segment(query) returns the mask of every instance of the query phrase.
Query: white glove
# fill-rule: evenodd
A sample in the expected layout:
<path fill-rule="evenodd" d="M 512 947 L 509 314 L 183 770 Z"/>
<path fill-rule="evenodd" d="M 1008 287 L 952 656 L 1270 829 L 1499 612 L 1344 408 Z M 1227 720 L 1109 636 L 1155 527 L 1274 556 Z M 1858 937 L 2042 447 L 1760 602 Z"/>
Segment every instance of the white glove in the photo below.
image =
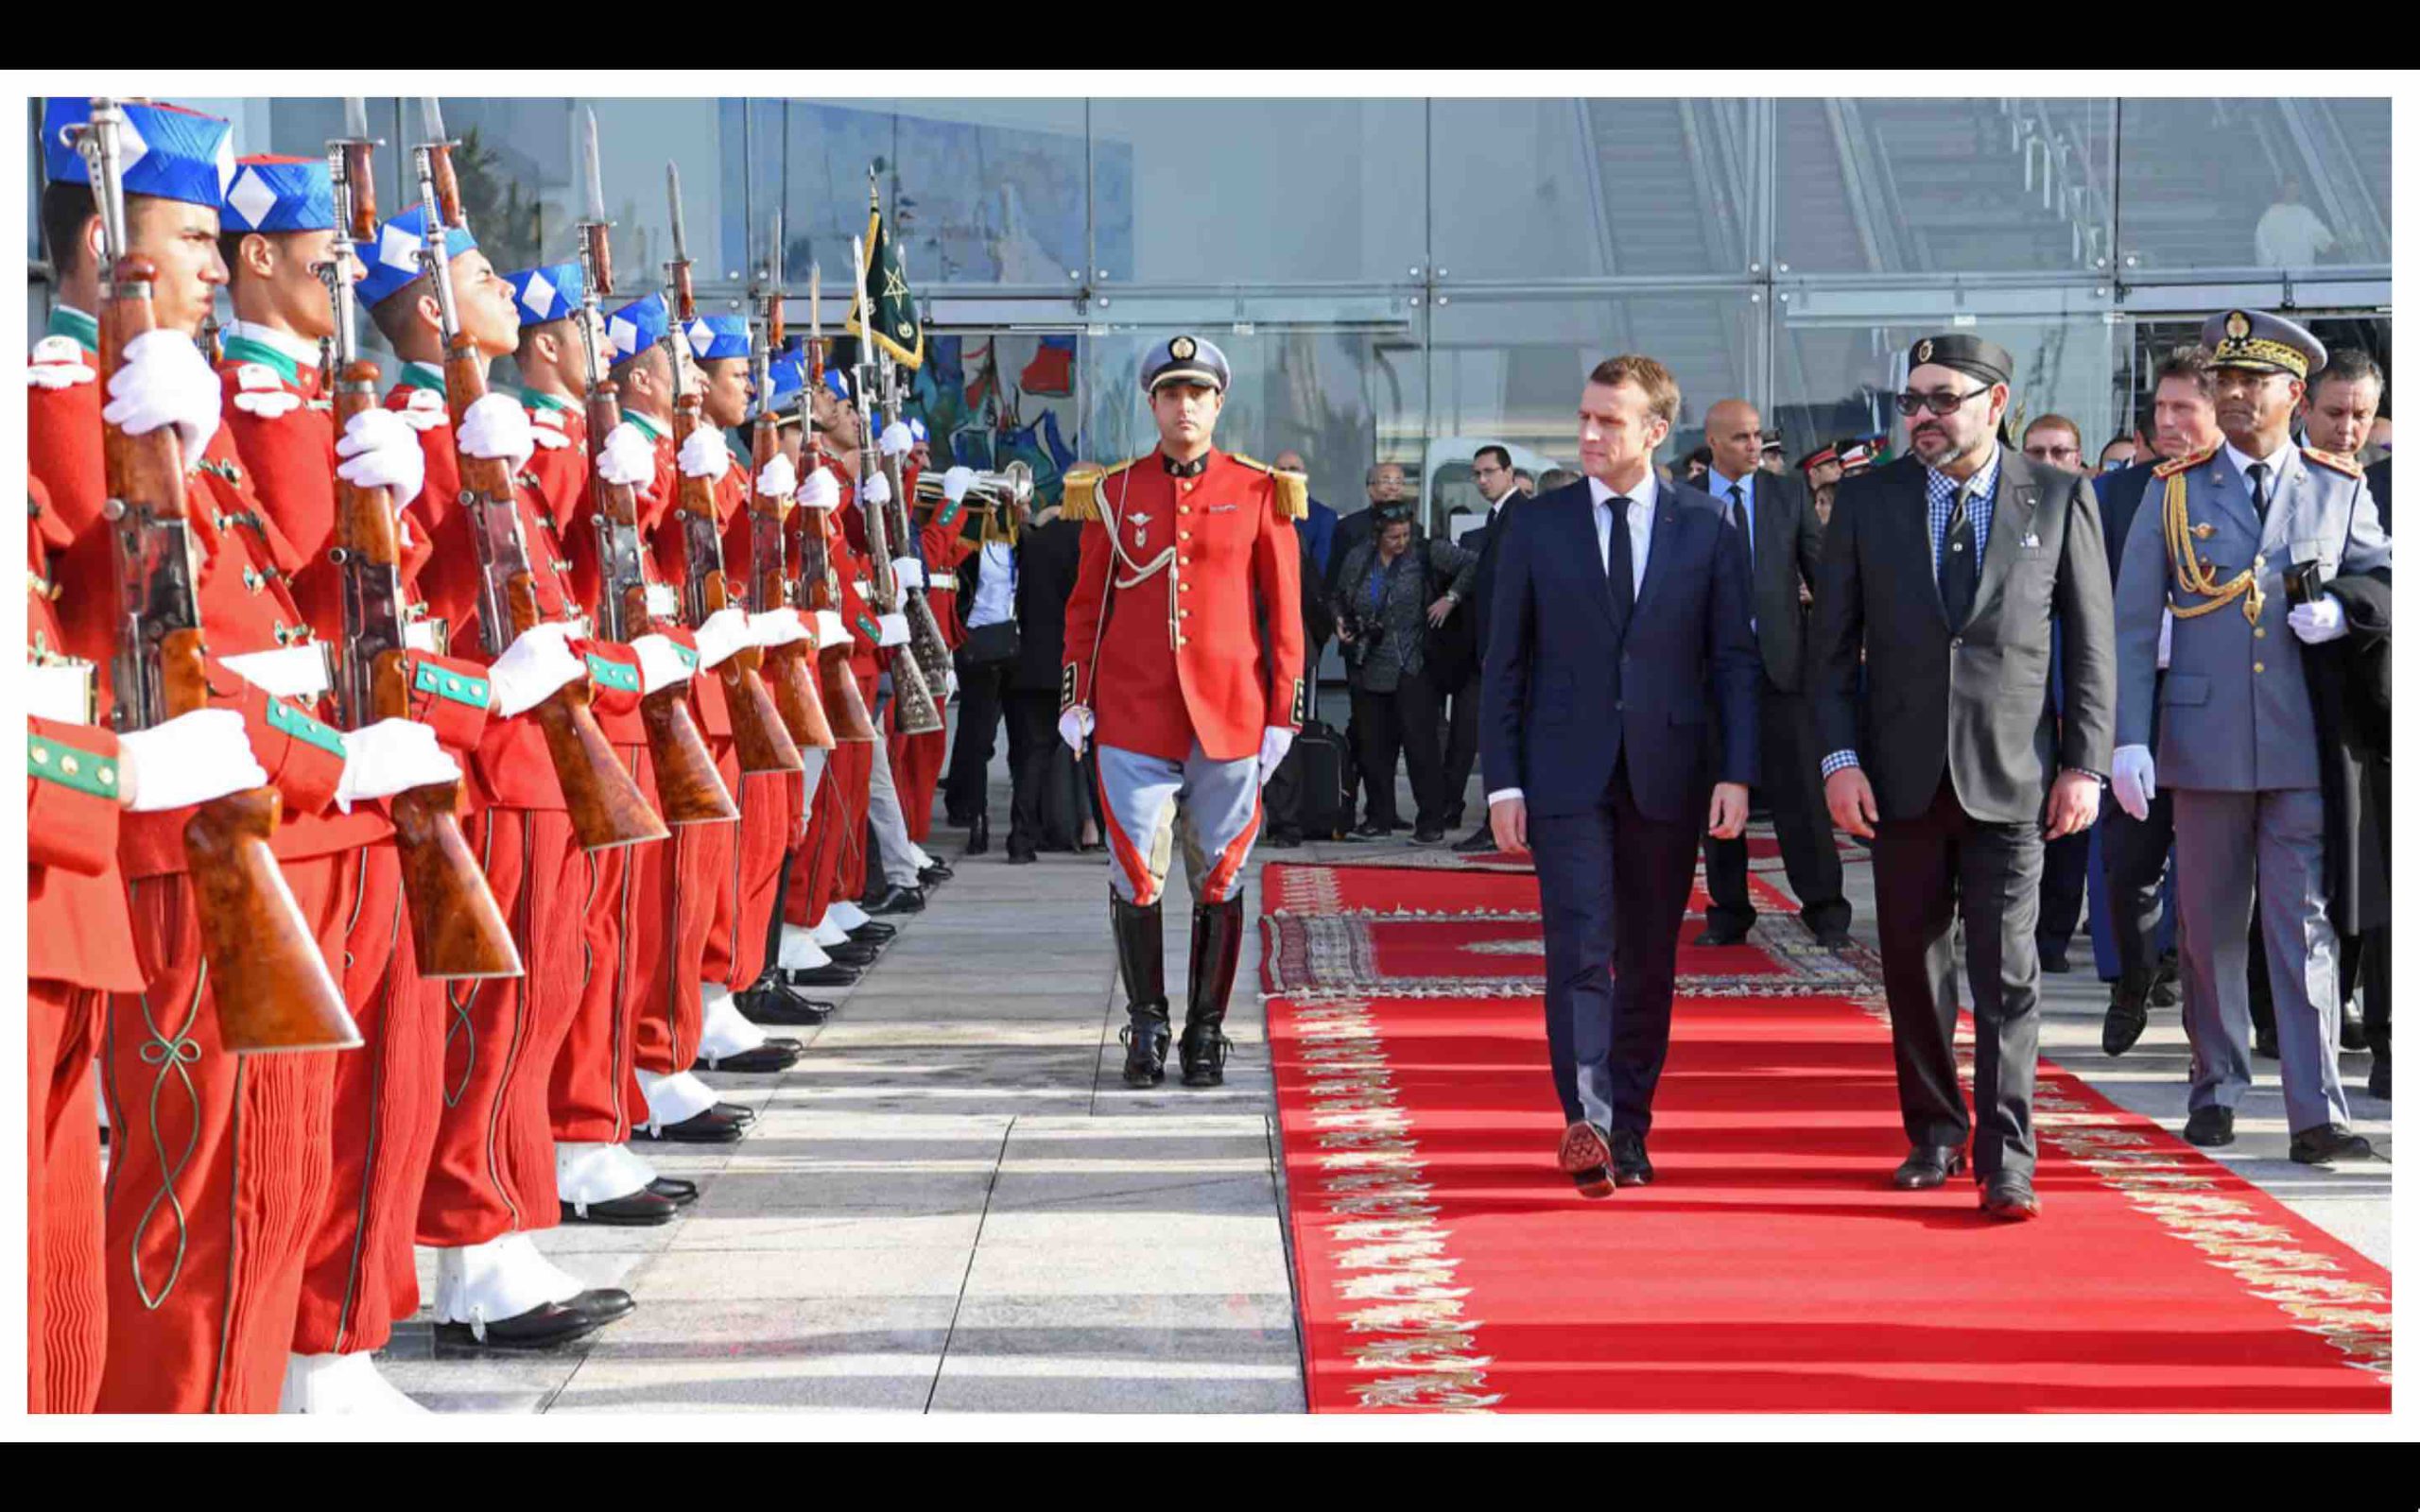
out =
<path fill-rule="evenodd" d="M 493 710 L 503 717 L 511 718 L 544 701 L 560 688 L 587 675 L 586 662 L 568 648 L 571 627 L 559 621 L 537 624 L 519 635 L 489 669 Z"/>
<path fill-rule="evenodd" d="M 389 718 L 343 734 L 345 764 L 335 797 L 339 810 L 348 814 L 356 800 L 388 797 L 412 788 L 455 782 L 462 776 L 458 764 L 439 746 L 433 727 L 406 719 Z"/>
<path fill-rule="evenodd" d="M 651 616 L 659 618 L 677 618 L 681 612 L 680 593 L 670 585 L 657 582 L 648 582 L 644 585 L 644 594 L 647 612 Z"/>
<path fill-rule="evenodd" d="M 677 465 L 684 476 L 718 481 L 731 466 L 731 456 L 728 444 L 721 431 L 711 426 L 700 425 L 682 445 L 677 454 Z"/>
<path fill-rule="evenodd" d="M 921 558 L 906 557 L 894 559 L 891 565 L 893 574 L 902 587 L 922 589 L 927 586 L 925 571 Z"/>
<path fill-rule="evenodd" d="M 888 475 L 876 471 L 865 479 L 859 490 L 861 503 L 870 507 L 885 506 L 892 499 Z"/>
<path fill-rule="evenodd" d="M 2118 747 L 2113 756 L 2111 786 L 2121 809 L 2138 822 L 2146 819 L 2150 803 L 2156 796 L 2153 758 L 2148 746 L 2131 745 Z"/>
<path fill-rule="evenodd" d="M 800 507 L 827 510 L 837 507 L 839 500 L 839 485 L 829 468 L 819 466 L 800 483 L 796 501 Z"/>
<path fill-rule="evenodd" d="M 560 421 L 540 421 L 533 415 L 532 438 L 541 448 L 548 450 L 561 450 L 569 444 L 569 438 L 560 428 Z"/>
<path fill-rule="evenodd" d="M 2164 608 L 2162 617 L 2156 655 L 2156 665 L 2161 670 L 2167 670 L 2170 662 L 2173 618 L 2171 611 Z"/>
<path fill-rule="evenodd" d="M 773 647 L 813 639 L 813 633 L 802 619 L 796 609 L 785 608 L 751 613 L 749 619 L 752 643 L 761 647 Z"/>
<path fill-rule="evenodd" d="M 838 611 L 826 610 L 815 612 L 815 638 L 819 648 L 837 645 L 847 646 L 855 639 Z"/>
<path fill-rule="evenodd" d="M 912 431 L 903 422 L 894 421 L 886 426 L 879 438 L 879 451 L 886 456 L 905 455 L 912 450 L 915 444 Z"/>
<path fill-rule="evenodd" d="M 516 472 L 534 453 L 536 446 L 527 414 L 516 400 L 503 393 L 491 393 L 473 403 L 464 413 L 463 420 L 456 434 L 458 447 L 464 455 L 482 459 L 506 460 Z"/>
<path fill-rule="evenodd" d="M 880 635 L 876 645 L 886 647 L 907 644 L 911 638 L 907 618 L 904 612 L 894 612 L 878 616 Z"/>
<path fill-rule="evenodd" d="M 652 444 L 634 423 L 623 420 L 608 433 L 599 450 L 596 465 L 599 475 L 610 484 L 633 488 L 646 486 L 652 481 L 655 471 L 655 455 Z"/>
<path fill-rule="evenodd" d="M 231 709 L 203 709 L 179 716 L 150 729 L 119 736 L 119 798 L 134 812 L 157 812 L 188 806 L 268 784 L 268 776 L 255 759 L 241 714 Z"/>
<path fill-rule="evenodd" d="M 959 689 L 959 679 L 953 667 L 945 673 L 945 690 L 944 700 L 956 696 Z"/>
<path fill-rule="evenodd" d="M 631 644 L 639 660 L 642 694 L 650 694 L 661 688 L 688 680 L 691 676 L 689 663 L 670 638 L 658 632 L 636 637 Z"/>
<path fill-rule="evenodd" d="M 726 608 L 709 616 L 695 633 L 700 670 L 715 668 L 733 655 L 753 644 L 747 611 L 736 608 Z"/>
<path fill-rule="evenodd" d="M 975 480 L 975 473 L 972 469 L 962 466 L 953 466 L 943 475 L 942 483 L 945 499 L 953 503 L 961 502 L 971 489 Z"/>
<path fill-rule="evenodd" d="M 795 466 L 786 455 L 777 452 L 757 473 L 755 487 L 759 493 L 776 498 L 792 496 L 797 490 L 798 483 Z"/>
<path fill-rule="evenodd" d="M 1265 785 L 1287 755 L 1295 738 L 1295 731 L 1282 727 L 1266 727 L 1259 755 L 1260 772 L 1259 782 Z"/>
<path fill-rule="evenodd" d="M 2288 625 L 2305 644 L 2321 644 L 2342 637 L 2349 633 L 2349 627 L 2341 602 L 2331 593 L 2323 593 L 2317 600 L 2295 606 L 2288 614 Z"/>
<path fill-rule="evenodd" d="M 421 493 L 424 477 L 424 456 L 417 432 L 394 411 L 372 407 L 354 416 L 337 443 L 337 475 L 363 490 L 384 488 L 389 490 L 393 506 L 400 511 Z"/>
<path fill-rule="evenodd" d="M 1079 705 L 1070 708 L 1062 713 L 1058 722 L 1058 733 L 1078 758 L 1081 758 L 1086 738 L 1090 735 L 1094 728 L 1094 717 L 1089 708 Z"/>
<path fill-rule="evenodd" d="M 173 330 L 158 329 L 135 336 L 124 349 L 121 365 L 109 380 L 110 404 L 104 409 L 103 420 L 130 435 L 145 435 L 165 424 L 176 426 L 187 469 L 196 464 L 219 425 L 221 405 L 220 382 L 191 339 Z"/>

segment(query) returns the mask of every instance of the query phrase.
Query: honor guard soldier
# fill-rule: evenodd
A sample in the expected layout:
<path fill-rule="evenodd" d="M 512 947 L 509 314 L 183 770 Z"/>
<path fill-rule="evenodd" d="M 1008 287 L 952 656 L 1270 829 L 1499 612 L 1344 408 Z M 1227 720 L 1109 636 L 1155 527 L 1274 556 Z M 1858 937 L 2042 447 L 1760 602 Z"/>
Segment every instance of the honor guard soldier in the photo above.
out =
<path fill-rule="evenodd" d="M 2160 465 L 2132 523 L 2117 588 L 2120 686 L 2113 786 L 2119 803 L 2139 820 L 2161 787 L 2172 794 L 2185 1022 L 2193 1052 L 2187 1139 L 2208 1147 L 2232 1143 L 2234 1110 L 2250 1088 L 2247 931 L 2255 887 L 2274 1005 L 2292 1160 L 2316 1164 L 2372 1156 L 2369 1142 L 2351 1132 L 2339 1074 L 2338 919 L 2353 883 L 2358 834 L 2345 833 L 2341 733 L 2315 709 L 2313 691 L 2329 671 L 2330 643 L 2368 645 L 2388 636 L 2391 545 L 2360 469 L 2348 459 L 2291 445 L 2290 427 L 2308 377 L 2325 364 L 2325 347 L 2301 326 L 2263 312 L 2228 311 L 2204 324 L 2221 444 Z M 2164 612 L 2172 620 L 2166 671 L 2155 695 Z M 2156 761 L 2151 747 L 2154 697 L 2159 725 Z"/>
<path fill-rule="evenodd" d="M 1156 452 L 1108 470 L 1075 470 L 1065 479 L 1063 515 L 1086 522 L 1078 580 L 1067 610 L 1059 732 L 1077 754 L 1094 738 L 1110 846 L 1114 931 L 1130 1008 L 1124 1080 L 1134 1088 L 1160 1084 L 1170 1034 L 1163 959 L 1161 899 L 1172 841 L 1182 836 L 1194 900 L 1190 989 L 1179 1057 L 1186 1086 L 1218 1086 L 1228 1045 L 1221 1029 L 1243 932 L 1242 868 L 1261 820 L 1259 789 L 1285 756 L 1308 710 L 1299 604 L 1299 552 L 1293 523 L 1307 514 L 1307 479 L 1216 448 L 1212 437 L 1229 382 L 1228 361 L 1210 341 L 1180 335 L 1148 354 L 1140 377 L 1162 439 Z"/>

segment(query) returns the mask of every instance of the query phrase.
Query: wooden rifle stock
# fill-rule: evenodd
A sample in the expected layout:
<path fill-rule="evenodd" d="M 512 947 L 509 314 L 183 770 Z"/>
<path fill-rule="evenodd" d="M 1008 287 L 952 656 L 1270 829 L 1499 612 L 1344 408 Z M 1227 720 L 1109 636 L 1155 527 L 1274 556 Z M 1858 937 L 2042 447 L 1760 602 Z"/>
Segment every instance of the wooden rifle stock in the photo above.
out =
<path fill-rule="evenodd" d="M 458 781 L 406 790 L 389 800 L 419 971 L 425 978 L 450 980 L 520 976 L 524 969 L 507 921 L 458 823 L 462 783 Z M 404 646 L 399 540 L 389 490 L 358 488 L 339 475 L 335 481 L 338 526 L 337 562 L 344 575 L 342 673 L 347 715 L 354 728 L 380 719 L 410 717 L 410 695 Z M 341 374 L 332 407 L 338 435 L 354 416 L 375 406 L 378 369 L 359 360 Z"/>
<path fill-rule="evenodd" d="M 769 411 L 758 416 L 752 436 L 752 498 L 751 606 L 760 611 L 790 607 L 786 549 L 787 505 L 754 489 L 752 483 L 779 450 L 776 423 Z M 837 742 L 814 680 L 812 642 L 795 642 L 766 650 L 761 668 L 784 724 L 799 747 L 829 750 Z M 779 313 L 772 318 L 772 330 L 779 333 Z"/>
<path fill-rule="evenodd" d="M 718 773 L 711 749 L 690 712 L 686 686 L 677 683 L 647 693 L 641 700 L 642 722 L 648 739 L 661 816 L 670 826 L 736 821 L 740 811 Z M 653 620 L 647 604 L 645 570 L 637 549 L 636 495 L 631 485 L 609 482 L 595 467 L 606 437 L 621 422 L 617 388 L 608 381 L 594 386 L 584 405 L 591 454 L 592 500 L 603 530 L 628 532 L 629 552 L 617 553 L 604 534 L 599 535 L 599 593 L 614 611 L 608 618 L 618 639 L 629 639 L 648 631 Z"/>
<path fill-rule="evenodd" d="M 281 818 L 282 798 L 266 786 L 201 803 L 183 828 L 182 840 L 222 1048 L 235 1054 L 345 1049 L 363 1041 L 269 846 Z M 138 437 L 105 423 L 102 446 L 120 588 L 120 637 L 114 692 L 119 729 L 141 729 L 208 706 L 209 689 L 179 437 L 166 425 Z M 152 265 L 142 257 L 116 258 L 99 314 L 102 371 L 114 375 L 128 342 L 152 330 Z"/>
<path fill-rule="evenodd" d="M 595 850 L 666 838 L 669 833 L 610 747 L 597 724 L 585 677 L 565 683 L 529 712 L 544 737 L 577 838 L 583 850 Z M 481 611 L 490 650 L 498 653 L 542 620 L 525 550 L 517 560 L 482 559 L 482 574 L 492 579 L 502 575 L 503 624 L 491 619 L 491 595 L 483 594 Z M 502 458 L 478 458 L 457 450 L 458 471 L 469 508 L 515 511 L 510 540 L 519 546 L 517 507 L 510 469 Z M 463 340 L 448 350 L 444 369 L 451 419 L 458 436 L 466 411 L 488 392 L 475 350 Z M 495 549 L 496 538 L 475 520 L 472 533 L 483 556 Z"/>
<path fill-rule="evenodd" d="M 758 671 L 763 650 L 752 645 L 735 653 L 713 671 L 723 680 L 736 752 L 743 774 L 802 771 L 804 764 Z M 680 479 L 680 505 L 690 531 L 685 554 L 691 612 L 698 625 L 729 606 L 729 593 L 719 560 L 719 537 L 710 480 L 683 474 Z M 701 422 L 698 395 L 683 395 L 674 413 L 675 448 L 684 444 Z"/>
<path fill-rule="evenodd" d="M 911 644 L 895 647 L 890 665 L 901 733 L 914 735 L 943 729 L 943 717 L 915 653 L 910 621 Z M 907 612 L 907 593 L 890 567 L 892 549 L 887 507 L 868 505 L 861 487 L 858 499 L 871 555 L 873 588 L 883 612 Z M 860 468 L 877 455 L 870 430 L 863 437 L 858 455 Z M 898 483 L 890 476 L 894 471 L 885 463 L 882 474 L 895 490 Z"/>
<path fill-rule="evenodd" d="M 855 676 L 847 643 L 820 647 L 816 655 L 818 681 L 826 716 L 838 743 L 871 743 L 878 737 Z M 840 601 L 831 553 L 832 509 L 801 509 L 798 543 L 804 608 L 811 612 L 839 612 Z M 819 325 L 806 341 L 810 375 L 806 392 L 801 397 L 802 457 L 805 475 L 827 466 L 817 430 L 814 410 L 815 397 L 825 390 L 823 347 Z"/>

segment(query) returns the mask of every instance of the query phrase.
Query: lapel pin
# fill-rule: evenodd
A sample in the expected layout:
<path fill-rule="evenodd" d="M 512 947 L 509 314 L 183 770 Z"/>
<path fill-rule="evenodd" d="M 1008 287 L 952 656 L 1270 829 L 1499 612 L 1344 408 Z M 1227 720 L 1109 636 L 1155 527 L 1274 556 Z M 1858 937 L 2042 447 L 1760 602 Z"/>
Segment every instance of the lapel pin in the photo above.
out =
<path fill-rule="evenodd" d="M 2217 532 L 2214 523 L 2196 523 L 2191 528 L 2191 534 L 2198 540 L 2207 540 Z"/>

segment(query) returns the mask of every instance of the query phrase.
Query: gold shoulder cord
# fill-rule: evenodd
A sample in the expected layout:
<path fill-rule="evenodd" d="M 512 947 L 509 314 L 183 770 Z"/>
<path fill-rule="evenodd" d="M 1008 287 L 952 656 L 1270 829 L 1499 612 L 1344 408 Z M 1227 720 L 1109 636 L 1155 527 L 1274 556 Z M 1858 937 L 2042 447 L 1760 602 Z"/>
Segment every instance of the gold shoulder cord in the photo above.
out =
<path fill-rule="evenodd" d="M 2243 611 L 2248 623 L 2257 625 L 2265 605 L 2265 595 L 2259 588 L 2256 572 L 2248 569 L 2221 586 L 2195 552 L 2187 507 L 2186 469 L 2180 469 L 2167 478 L 2164 504 L 2164 525 L 2167 547 L 2178 590 L 2206 600 L 2189 608 L 2177 602 L 2176 593 L 2169 594 L 2169 607 L 2175 619 L 2192 619 L 2217 610 L 2240 598 L 2244 601 Z"/>

